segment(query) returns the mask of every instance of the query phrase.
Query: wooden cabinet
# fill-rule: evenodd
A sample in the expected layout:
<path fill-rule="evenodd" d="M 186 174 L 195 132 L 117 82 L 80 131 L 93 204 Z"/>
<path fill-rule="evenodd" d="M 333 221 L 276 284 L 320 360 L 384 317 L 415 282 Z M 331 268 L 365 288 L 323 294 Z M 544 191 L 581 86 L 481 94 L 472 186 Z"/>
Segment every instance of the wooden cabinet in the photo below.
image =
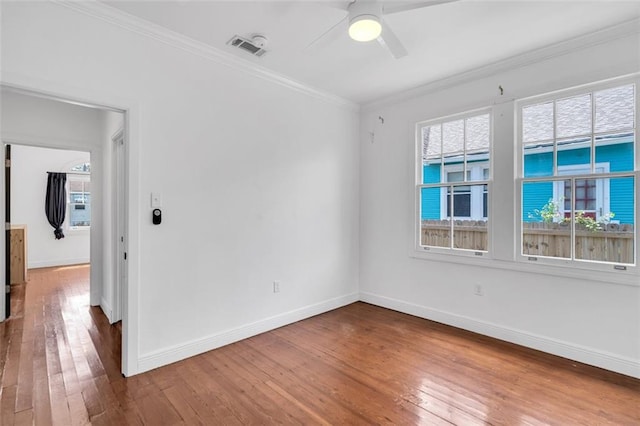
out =
<path fill-rule="evenodd" d="M 11 225 L 10 230 L 10 284 L 16 284 L 25 283 L 27 280 L 27 229 L 26 225 Z"/>

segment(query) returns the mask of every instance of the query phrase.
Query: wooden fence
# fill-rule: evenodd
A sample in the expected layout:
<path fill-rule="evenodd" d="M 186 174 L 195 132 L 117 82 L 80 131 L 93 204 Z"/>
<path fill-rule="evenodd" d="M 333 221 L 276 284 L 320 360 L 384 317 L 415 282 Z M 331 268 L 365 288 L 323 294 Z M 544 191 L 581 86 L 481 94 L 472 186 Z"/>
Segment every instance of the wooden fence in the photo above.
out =
<path fill-rule="evenodd" d="M 634 260 L 634 226 L 629 224 L 611 224 L 603 225 L 603 230 L 591 231 L 580 225 L 576 225 L 575 258 L 583 260 L 592 260 L 631 264 Z M 534 222 L 525 222 L 523 226 L 522 251 L 523 255 L 571 258 L 571 233 L 570 224 Z M 455 220 L 454 225 L 453 240 L 455 248 L 462 248 L 470 250 L 486 251 L 488 246 L 486 221 Z M 421 239 L 422 245 L 441 247 L 450 247 L 451 241 L 449 221 L 429 220 L 422 222 Z"/>

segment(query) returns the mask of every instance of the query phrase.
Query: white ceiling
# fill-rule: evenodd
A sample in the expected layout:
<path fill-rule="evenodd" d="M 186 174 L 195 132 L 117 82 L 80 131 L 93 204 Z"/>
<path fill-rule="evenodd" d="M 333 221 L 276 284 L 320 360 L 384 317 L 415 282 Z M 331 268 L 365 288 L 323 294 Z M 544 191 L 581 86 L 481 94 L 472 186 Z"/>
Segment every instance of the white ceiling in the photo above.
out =
<path fill-rule="evenodd" d="M 336 5 L 347 5 L 350 0 L 338 1 L 150 1 L 104 1 L 110 6 L 252 62 L 304 84 L 358 103 L 364 103 L 533 50 L 635 19 L 640 18 L 640 1 L 606 1 L 557 0 L 543 1 L 505 0 L 501 1 L 465 0 L 388 15 L 384 18 L 408 50 L 409 56 L 396 60 L 377 42 L 359 43 L 350 39 L 344 30 L 324 39 L 309 49 L 309 44 L 345 16 L 346 12 Z M 266 54 L 259 58 L 225 44 L 236 34 L 248 38 L 254 34 L 264 34 L 269 41 Z M 412 3 L 429 3 L 387 0 L 385 4 Z"/>

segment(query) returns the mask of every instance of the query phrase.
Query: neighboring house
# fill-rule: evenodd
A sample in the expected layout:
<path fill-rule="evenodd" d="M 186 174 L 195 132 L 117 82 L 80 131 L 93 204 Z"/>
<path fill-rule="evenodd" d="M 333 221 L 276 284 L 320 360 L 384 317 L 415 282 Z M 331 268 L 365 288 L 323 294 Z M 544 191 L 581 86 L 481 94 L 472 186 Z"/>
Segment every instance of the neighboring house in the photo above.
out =
<path fill-rule="evenodd" d="M 600 221 L 613 212 L 612 223 L 634 224 L 634 216 L 632 199 L 634 190 L 632 178 L 604 178 L 602 179 L 577 179 L 575 190 L 575 210 Z M 570 217 L 571 203 L 571 185 L 567 179 L 552 182 L 529 183 L 523 189 L 523 201 L 522 220 L 526 222 L 540 221 L 542 219 L 535 213 L 552 200 L 558 205 L 560 217 L 566 218 Z M 634 142 L 633 134 L 605 136 L 596 142 L 595 159 L 595 173 L 612 173 L 633 170 Z M 590 174 L 590 140 L 582 140 L 567 141 L 564 149 L 558 149 L 558 175 L 577 174 Z M 549 147 L 542 146 L 531 149 L 524 159 L 524 171 L 526 176 L 548 176 L 553 164 L 553 152 Z"/>
<path fill-rule="evenodd" d="M 631 85 L 558 101 L 555 108 L 551 102 L 529 106 L 523 110 L 523 141 L 525 145 L 523 172 L 525 178 L 556 178 L 538 182 L 528 182 L 523 185 L 522 222 L 542 221 L 539 211 L 552 202 L 558 211 L 557 221 L 571 217 L 571 199 L 575 198 L 575 212 L 599 221 L 604 220 L 622 224 L 634 224 L 634 183 L 631 177 L 575 178 L 575 197 L 572 197 L 571 180 L 560 178 L 565 175 L 605 174 L 632 171 L 634 164 L 634 134 L 628 130 L 633 128 L 633 106 L 634 94 Z M 470 185 L 454 186 L 453 217 L 459 220 L 488 220 L 488 201 L 486 181 L 490 180 L 489 147 L 489 122 L 486 116 L 476 116 L 475 127 L 479 123 L 478 119 L 484 117 L 482 130 L 474 129 L 472 122 L 460 120 L 423 128 L 423 184 L 437 184 L 469 181 Z M 446 220 L 451 217 L 450 186 L 422 188 L 420 216 L 422 220 Z M 592 95 L 600 109 L 592 112 Z M 453 127 L 458 123 L 458 132 L 445 129 L 447 125 Z M 592 171 L 591 146 L 596 148 Z M 466 160 L 467 177 L 463 180 L 463 166 Z M 557 169 L 554 175 L 554 139 Z M 592 145 L 591 134 L 596 135 Z M 554 130 L 554 113 L 556 118 Z"/>

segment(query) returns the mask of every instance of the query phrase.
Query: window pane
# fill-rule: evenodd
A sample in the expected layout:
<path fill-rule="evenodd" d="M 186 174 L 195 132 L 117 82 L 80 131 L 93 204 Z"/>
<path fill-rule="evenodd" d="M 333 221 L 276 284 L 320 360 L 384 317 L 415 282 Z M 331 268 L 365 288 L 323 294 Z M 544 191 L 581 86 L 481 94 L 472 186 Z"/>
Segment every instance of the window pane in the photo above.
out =
<path fill-rule="evenodd" d="M 634 125 L 634 85 L 629 85 L 595 92 L 595 131 L 599 133 L 633 129 Z"/>
<path fill-rule="evenodd" d="M 69 180 L 69 191 L 72 192 L 83 192 L 83 182 L 76 180 Z"/>
<path fill-rule="evenodd" d="M 524 171 L 524 177 L 534 177 L 553 176 L 553 153 L 554 145 L 552 141 L 548 143 L 542 143 L 528 144 L 524 146 L 524 159 L 523 163 Z"/>
<path fill-rule="evenodd" d="M 447 172 L 447 182 L 462 182 L 463 180 L 463 172 L 461 171 L 457 171 L 455 172 Z"/>
<path fill-rule="evenodd" d="M 557 126 L 556 138 L 564 138 L 581 135 L 591 134 L 591 117 L 592 113 L 591 100 L 591 95 L 589 94 L 566 99 L 558 100 L 556 104 Z"/>
<path fill-rule="evenodd" d="M 463 154 L 464 150 L 464 124 L 462 120 L 448 122 L 443 124 L 443 152 L 445 158 Z"/>
<path fill-rule="evenodd" d="M 562 175 L 582 173 L 591 173 L 591 140 L 588 138 L 582 138 L 580 139 L 571 139 L 559 140 L 557 143 L 557 150 L 558 174 Z M 580 165 L 584 165 L 580 172 L 576 172 L 575 169 L 567 166 L 577 166 Z"/>
<path fill-rule="evenodd" d="M 624 177 L 622 178 L 600 179 L 594 180 L 594 186 L 600 187 L 609 186 L 610 196 L 610 206 L 603 205 L 596 210 L 594 214 L 588 214 L 577 211 L 575 218 L 575 258 L 582 260 L 634 264 L 634 242 L 635 234 L 634 230 L 633 207 L 635 203 L 634 196 L 634 177 Z"/>
<path fill-rule="evenodd" d="M 82 163 L 70 168 L 72 169 L 69 170 L 76 172 L 84 172 L 89 173 L 91 172 L 91 168 L 90 163 Z"/>
<path fill-rule="evenodd" d="M 464 186 L 466 187 L 456 187 L 454 190 L 454 207 L 454 217 L 471 218 L 471 194 L 470 187 Z M 451 206 L 450 201 L 450 189 L 447 194 L 447 217 L 451 217 L 450 210 Z"/>
<path fill-rule="evenodd" d="M 421 188 L 421 199 L 420 203 L 421 211 L 421 220 L 439 220 L 441 217 L 441 188 Z"/>
<path fill-rule="evenodd" d="M 467 153 L 479 151 L 488 151 L 490 143 L 490 129 L 489 114 L 473 117 L 466 119 L 466 147 Z"/>
<path fill-rule="evenodd" d="M 69 220 L 69 224 L 71 227 L 84 226 L 90 226 L 90 221 L 91 215 L 90 204 L 70 204 Z"/>
<path fill-rule="evenodd" d="M 423 169 L 423 183 L 441 183 L 441 165 L 439 161 L 434 164 L 429 162 L 424 164 Z"/>
<path fill-rule="evenodd" d="M 596 179 L 575 179 L 575 201 L 574 210 L 577 212 L 582 212 L 587 215 L 595 218 L 596 206 Z M 565 190 L 564 194 L 565 202 L 565 217 L 570 217 L 571 205 L 572 201 L 571 192 L 570 181 L 565 181 Z"/>
<path fill-rule="evenodd" d="M 554 199 L 554 186 L 559 182 L 560 187 L 571 187 L 570 181 L 549 181 L 540 182 L 524 182 L 522 186 L 522 209 L 523 213 L 522 224 L 522 255 L 529 255 L 564 258 L 571 258 L 571 218 L 565 217 L 561 199 Z"/>
<path fill-rule="evenodd" d="M 531 105 L 523 108 L 522 112 L 523 128 L 523 142 L 529 142 L 549 140 L 553 139 L 554 135 L 553 129 L 554 127 L 553 106 L 553 102 L 543 103 L 544 104 Z"/>
<path fill-rule="evenodd" d="M 433 126 L 425 127 L 422 129 L 423 145 L 423 160 L 433 159 L 441 157 L 441 125 L 437 125 Z"/>
<path fill-rule="evenodd" d="M 422 142 L 423 168 L 422 183 L 439 183 L 441 180 L 440 169 L 441 171 L 441 126 L 439 125 L 422 128 Z"/>
<path fill-rule="evenodd" d="M 422 188 L 420 200 L 421 210 L 420 245 L 423 246 L 444 247 L 451 248 L 450 224 L 450 220 L 446 219 L 441 220 L 441 191 L 445 188 Z"/>
<path fill-rule="evenodd" d="M 595 157 L 596 164 L 609 164 L 610 172 L 625 172 L 634 170 L 634 142 L 635 138 L 633 133 L 617 134 L 597 137 L 595 141 Z"/>
<path fill-rule="evenodd" d="M 488 240 L 487 233 L 487 221 L 480 218 L 476 219 L 474 216 L 486 215 L 487 211 L 483 206 L 475 206 L 475 203 L 483 203 L 486 207 L 486 185 L 473 185 L 467 186 L 454 187 L 454 211 L 456 219 L 454 222 L 453 229 L 454 236 L 453 240 L 454 248 L 478 251 L 487 251 L 487 244 Z"/>

